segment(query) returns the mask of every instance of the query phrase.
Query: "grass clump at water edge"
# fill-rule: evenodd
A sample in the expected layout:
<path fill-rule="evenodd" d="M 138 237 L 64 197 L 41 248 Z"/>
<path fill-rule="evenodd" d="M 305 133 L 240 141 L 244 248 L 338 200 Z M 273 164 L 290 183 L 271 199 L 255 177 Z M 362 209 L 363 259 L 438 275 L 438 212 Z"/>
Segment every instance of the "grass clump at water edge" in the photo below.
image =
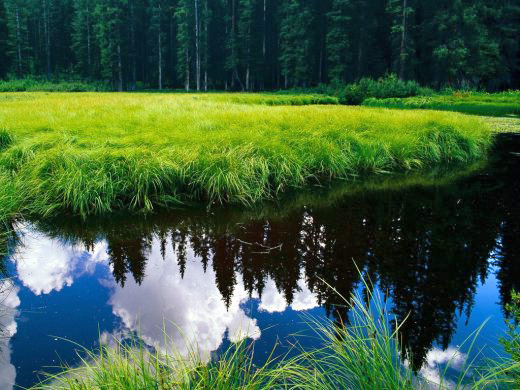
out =
<path fill-rule="evenodd" d="M 0 120 L 11 140 L 0 152 L 0 170 L 10 177 L 19 206 L 29 213 L 42 216 L 63 212 L 85 215 L 106 213 L 116 210 L 150 210 L 157 206 L 169 206 L 190 202 L 250 204 L 275 197 L 285 191 L 332 180 L 429 168 L 440 165 L 463 164 L 483 158 L 492 141 L 489 126 L 477 119 L 451 113 L 394 111 L 359 107 L 325 106 L 270 106 L 238 103 L 210 94 L 121 94 L 87 93 L 79 95 L 61 94 L 20 93 L 10 95 L 0 106 Z"/>
<path fill-rule="evenodd" d="M 520 117 L 520 91 L 505 91 L 507 92 L 495 93 L 471 92 L 456 92 L 449 94 L 440 94 L 429 96 L 421 96 L 401 98 L 370 98 L 363 101 L 363 106 L 392 108 L 401 109 L 422 109 L 452 111 L 475 115 L 498 117 Z"/>

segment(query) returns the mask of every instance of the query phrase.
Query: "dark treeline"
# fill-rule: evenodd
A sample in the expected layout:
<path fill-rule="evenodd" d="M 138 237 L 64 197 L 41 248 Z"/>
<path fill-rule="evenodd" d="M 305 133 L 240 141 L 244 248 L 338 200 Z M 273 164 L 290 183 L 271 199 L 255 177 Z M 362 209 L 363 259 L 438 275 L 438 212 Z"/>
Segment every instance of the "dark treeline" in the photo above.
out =
<path fill-rule="evenodd" d="M 19 78 L 29 76 L 43 77 L 51 80 L 76 79 L 108 82 L 117 90 L 133 90 L 137 88 L 184 88 L 188 90 L 224 89 L 231 90 L 257 90 L 314 86 L 320 84 L 351 82 L 366 76 L 376 78 L 392 71 L 403 79 L 413 79 L 425 85 L 497 89 L 518 87 L 520 78 L 520 4 L 518 0 L 442 0 L 430 1 L 408 0 L 0 0 L 0 77 Z"/>

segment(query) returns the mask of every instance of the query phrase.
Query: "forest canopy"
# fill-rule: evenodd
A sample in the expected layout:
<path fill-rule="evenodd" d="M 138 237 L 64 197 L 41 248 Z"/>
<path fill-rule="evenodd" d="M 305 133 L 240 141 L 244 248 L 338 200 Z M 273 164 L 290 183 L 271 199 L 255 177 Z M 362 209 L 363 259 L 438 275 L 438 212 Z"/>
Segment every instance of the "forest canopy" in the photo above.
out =
<path fill-rule="evenodd" d="M 132 90 L 146 88 L 183 88 L 187 90 L 262 90 L 348 83 L 367 77 L 377 78 L 393 72 L 401 79 L 418 81 L 422 85 L 434 87 L 476 88 L 491 90 L 518 88 L 520 84 L 520 5 L 518 0 L 441 0 L 431 1 L 409 0 L 0 0 L 0 78 L 37 77 L 48 80 L 77 80 L 103 82 L 118 90 Z"/>

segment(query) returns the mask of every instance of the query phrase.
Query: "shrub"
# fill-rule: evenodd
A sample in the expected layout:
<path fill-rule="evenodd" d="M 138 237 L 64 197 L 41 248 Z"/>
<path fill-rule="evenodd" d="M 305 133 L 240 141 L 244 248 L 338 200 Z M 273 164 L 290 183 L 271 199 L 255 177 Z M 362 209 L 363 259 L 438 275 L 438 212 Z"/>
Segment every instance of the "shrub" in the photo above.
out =
<path fill-rule="evenodd" d="M 25 78 L 23 79 L 19 79 L 3 81 L 0 81 L 0 92 L 24 92 L 28 91 L 35 92 L 39 91 L 46 92 L 76 92 L 99 91 L 105 91 L 110 89 L 106 85 L 98 82 L 96 83 L 88 83 L 80 81 L 51 81 L 29 78 Z"/>
<path fill-rule="evenodd" d="M 366 98 L 396 98 L 423 95 L 430 95 L 434 92 L 427 88 L 421 87 L 416 81 L 406 81 L 400 80 L 396 75 L 391 74 L 385 77 L 375 80 L 368 78 L 362 78 L 359 82 L 347 85 L 340 95 L 340 102 L 344 104 L 349 104 L 356 105 L 361 104 Z"/>

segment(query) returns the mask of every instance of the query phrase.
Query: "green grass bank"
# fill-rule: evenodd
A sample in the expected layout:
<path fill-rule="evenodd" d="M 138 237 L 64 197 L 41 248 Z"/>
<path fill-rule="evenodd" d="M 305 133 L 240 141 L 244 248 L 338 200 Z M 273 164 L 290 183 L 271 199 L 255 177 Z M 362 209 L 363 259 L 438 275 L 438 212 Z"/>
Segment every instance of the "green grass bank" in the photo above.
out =
<path fill-rule="evenodd" d="M 428 111 L 402 111 L 362 107 L 349 107 L 333 105 L 294 105 L 302 104 L 302 96 L 262 94 L 79 93 L 0 93 L 0 180 L 5 184 L 0 187 L 0 214 L 4 216 L 19 212 L 45 216 L 59 212 L 70 212 L 83 215 L 101 214 L 120 209 L 150 210 L 156 206 L 170 206 L 185 202 L 206 202 L 249 204 L 276 197 L 280 193 L 307 185 L 368 175 L 424 169 L 436 166 L 470 162 L 484 157 L 492 139 L 490 127 L 480 119 L 459 114 Z M 283 99 L 283 103 L 273 103 L 273 99 Z M 310 98 L 306 104 L 317 103 Z"/>
<path fill-rule="evenodd" d="M 419 96 L 400 98 L 386 98 L 384 99 L 372 98 L 365 99 L 362 104 L 370 107 L 381 107 L 403 109 L 421 109 L 453 111 L 474 115 L 501 117 L 511 116 L 514 117 L 520 117 L 520 91 L 506 91 L 508 92 L 494 93 L 464 92 L 455 92 L 451 94 L 442 94 L 430 96 Z"/>

